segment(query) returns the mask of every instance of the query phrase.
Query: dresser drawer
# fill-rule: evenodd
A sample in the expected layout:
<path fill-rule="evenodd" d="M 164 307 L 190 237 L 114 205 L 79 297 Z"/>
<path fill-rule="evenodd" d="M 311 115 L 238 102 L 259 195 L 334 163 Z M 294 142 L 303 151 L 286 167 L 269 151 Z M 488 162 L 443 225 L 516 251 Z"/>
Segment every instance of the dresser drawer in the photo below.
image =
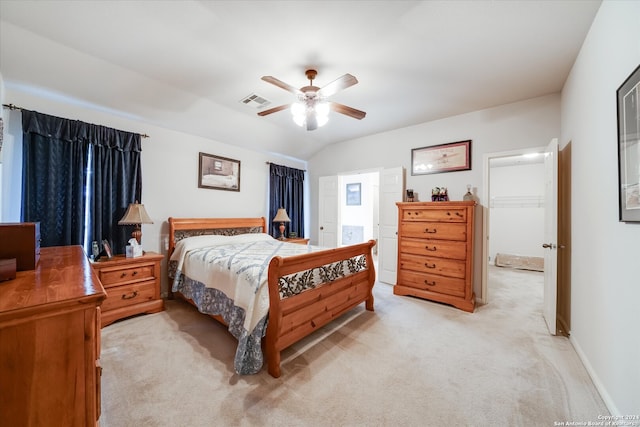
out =
<path fill-rule="evenodd" d="M 466 265 L 465 261 L 428 257 L 406 254 L 400 254 L 399 265 L 401 269 L 406 269 L 420 272 L 464 279 L 465 277 Z"/>
<path fill-rule="evenodd" d="M 400 225 L 400 231 L 402 235 L 407 236 L 429 239 L 451 240 L 458 241 L 467 241 L 467 226 L 463 223 L 449 223 L 427 222 L 403 222 Z"/>
<path fill-rule="evenodd" d="M 398 284 L 424 290 L 460 297 L 465 297 L 465 288 L 466 284 L 465 280 L 434 275 L 409 271 L 401 269 L 398 273 Z"/>
<path fill-rule="evenodd" d="M 466 260 L 466 243 L 462 242 L 441 240 L 430 240 L 406 238 L 401 240 L 399 250 L 404 253 L 428 256 L 432 257 L 447 258 L 462 260 Z"/>
<path fill-rule="evenodd" d="M 139 265 L 127 267 L 122 267 L 122 266 L 112 269 L 101 269 L 99 272 L 99 278 L 105 288 L 142 280 L 154 278 L 154 267 L 153 263 L 148 265 Z"/>
<path fill-rule="evenodd" d="M 141 282 L 114 287 L 107 289 L 107 297 L 102 304 L 102 311 L 107 312 L 110 310 L 137 304 L 153 300 L 155 296 L 155 280 L 150 280 L 152 281 Z"/>
<path fill-rule="evenodd" d="M 467 210 L 464 208 L 453 208 L 449 209 L 407 209 L 403 210 L 402 217 L 402 221 L 409 220 L 428 221 L 451 222 L 466 222 L 467 216 Z"/>

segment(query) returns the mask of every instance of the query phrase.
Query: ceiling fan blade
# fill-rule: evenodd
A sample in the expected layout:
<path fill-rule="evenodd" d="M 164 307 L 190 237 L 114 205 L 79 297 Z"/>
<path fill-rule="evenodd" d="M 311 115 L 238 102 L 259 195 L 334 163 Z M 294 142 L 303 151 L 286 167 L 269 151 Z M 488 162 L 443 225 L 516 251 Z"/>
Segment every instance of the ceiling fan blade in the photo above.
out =
<path fill-rule="evenodd" d="M 358 83 L 358 80 L 352 74 L 346 74 L 333 81 L 321 88 L 318 92 L 322 97 L 328 97 L 340 91 L 345 89 Z"/>
<path fill-rule="evenodd" d="M 359 120 L 363 119 L 366 115 L 366 112 L 341 104 L 333 102 L 330 102 L 331 109 L 336 112 L 346 115 Z"/>
<path fill-rule="evenodd" d="M 287 104 L 283 105 L 266 110 L 256 113 L 260 116 L 264 116 L 277 112 L 284 110 L 290 107 L 292 105 L 290 104 Z"/>
<path fill-rule="evenodd" d="M 260 79 L 267 82 L 286 90 L 295 94 L 301 94 L 301 91 L 299 89 L 292 86 L 274 77 L 270 76 L 264 76 Z"/>
<path fill-rule="evenodd" d="M 306 125 L 307 131 L 311 131 L 316 129 L 318 128 L 318 124 L 316 115 L 314 111 L 312 110 L 308 110 L 306 116 Z"/>

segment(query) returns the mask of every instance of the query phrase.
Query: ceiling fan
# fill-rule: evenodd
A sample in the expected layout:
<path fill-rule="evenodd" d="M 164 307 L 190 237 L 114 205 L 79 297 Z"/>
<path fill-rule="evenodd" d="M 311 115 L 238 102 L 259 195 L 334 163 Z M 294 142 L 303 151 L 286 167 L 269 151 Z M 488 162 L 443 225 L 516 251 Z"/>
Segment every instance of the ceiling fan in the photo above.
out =
<path fill-rule="evenodd" d="M 293 93 L 297 95 L 297 102 L 283 105 L 259 112 L 258 116 L 264 116 L 290 108 L 292 112 L 294 120 L 299 126 L 305 126 L 308 131 L 314 130 L 325 124 L 328 119 L 328 112 L 331 110 L 354 118 L 360 120 L 365 117 L 366 113 L 351 107 L 341 104 L 335 102 L 327 101 L 327 98 L 341 90 L 345 89 L 358 83 L 358 81 L 352 74 L 346 74 L 342 76 L 321 88 L 313 85 L 313 81 L 317 75 L 317 71 L 313 69 L 309 69 L 305 73 L 310 85 L 298 89 L 272 76 L 264 76 L 260 79 Z"/>

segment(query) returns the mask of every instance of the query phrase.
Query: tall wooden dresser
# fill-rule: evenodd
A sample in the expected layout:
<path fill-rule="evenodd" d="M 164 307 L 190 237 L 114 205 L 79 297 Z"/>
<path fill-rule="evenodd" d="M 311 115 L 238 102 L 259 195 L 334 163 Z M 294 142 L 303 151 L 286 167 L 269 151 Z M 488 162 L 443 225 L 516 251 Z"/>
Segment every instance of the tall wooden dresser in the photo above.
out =
<path fill-rule="evenodd" d="M 0 283 L 0 425 L 11 426 L 96 426 L 100 413 L 100 304 L 106 295 L 81 246 L 42 247 L 39 262 L 35 269 L 17 272 L 15 279 Z"/>
<path fill-rule="evenodd" d="M 394 294 L 414 296 L 448 304 L 472 313 L 475 308 L 475 296 L 473 290 L 473 253 L 475 208 L 476 202 L 459 202 L 409 202 L 397 203 L 399 213 L 397 282 L 394 288 Z"/>

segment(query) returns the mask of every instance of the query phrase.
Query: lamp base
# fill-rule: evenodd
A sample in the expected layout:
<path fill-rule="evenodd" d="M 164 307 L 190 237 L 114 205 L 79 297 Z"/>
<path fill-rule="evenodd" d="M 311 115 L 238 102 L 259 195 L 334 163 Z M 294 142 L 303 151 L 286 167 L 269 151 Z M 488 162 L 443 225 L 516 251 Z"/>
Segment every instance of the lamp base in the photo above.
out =
<path fill-rule="evenodd" d="M 280 223 L 279 229 L 280 231 L 280 235 L 279 239 L 281 240 L 285 240 L 285 227 L 284 223 Z"/>
<path fill-rule="evenodd" d="M 139 246 L 141 243 L 141 237 L 142 235 L 141 230 L 140 228 L 136 228 L 132 233 L 131 236 L 137 240 Z"/>

